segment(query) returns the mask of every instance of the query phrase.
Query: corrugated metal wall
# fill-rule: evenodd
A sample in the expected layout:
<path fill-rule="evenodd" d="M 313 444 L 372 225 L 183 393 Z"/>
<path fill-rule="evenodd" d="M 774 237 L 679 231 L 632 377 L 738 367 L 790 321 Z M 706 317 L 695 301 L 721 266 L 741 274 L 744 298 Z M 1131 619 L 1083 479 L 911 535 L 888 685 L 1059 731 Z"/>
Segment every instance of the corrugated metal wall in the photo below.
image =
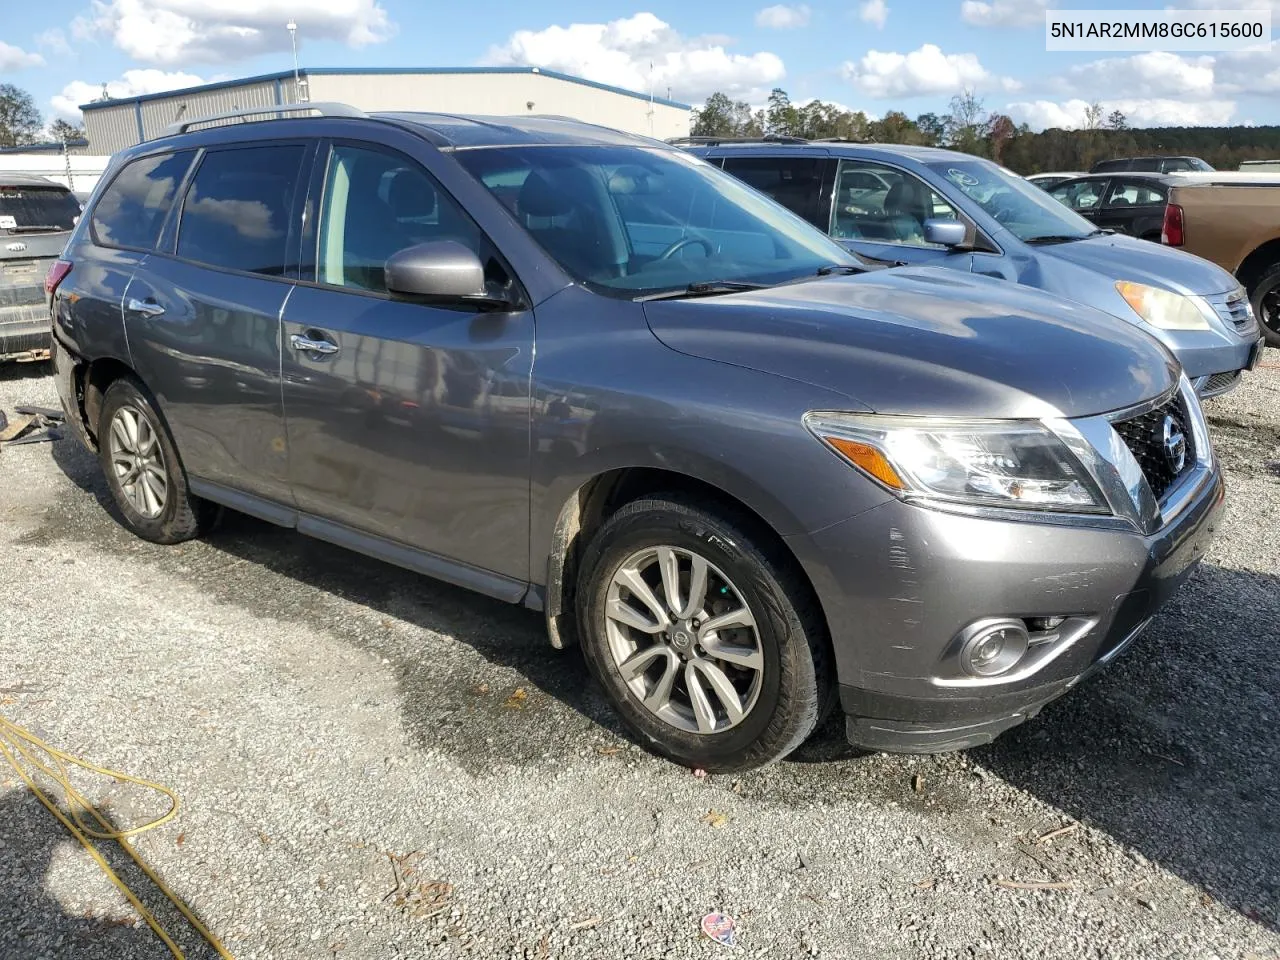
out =
<path fill-rule="evenodd" d="M 364 110 L 410 110 L 503 115 L 542 114 L 561 115 L 630 132 L 664 139 L 689 134 L 690 110 L 540 74 L 482 73 L 329 74 L 318 72 L 307 75 L 311 101 L 341 101 Z M 165 127 L 174 120 L 221 113 L 239 109 L 297 102 L 292 77 L 285 79 L 233 85 L 203 92 L 152 99 L 140 103 L 128 102 L 84 111 L 85 128 L 92 154 L 109 154 L 162 134 Z"/>
<path fill-rule="evenodd" d="M 531 113 L 561 115 L 630 132 L 664 139 L 689 134 L 691 111 L 641 98 L 539 74 L 476 73 L 472 74 L 424 73 L 386 74 L 334 74 L 314 73 L 308 75 L 311 99 L 343 101 L 364 110 L 409 110 L 506 115 Z"/>
<path fill-rule="evenodd" d="M 152 139 L 161 135 L 167 125 L 177 120 L 217 114 L 245 108 L 269 106 L 277 103 L 277 88 L 274 81 L 263 83 L 240 85 L 171 98 L 162 98 L 140 103 L 144 139 Z"/>
<path fill-rule="evenodd" d="M 84 111 L 83 115 L 86 133 L 90 146 L 90 151 L 95 154 L 111 154 L 139 142 L 137 121 L 134 102 L 127 102 L 122 104 Z"/>

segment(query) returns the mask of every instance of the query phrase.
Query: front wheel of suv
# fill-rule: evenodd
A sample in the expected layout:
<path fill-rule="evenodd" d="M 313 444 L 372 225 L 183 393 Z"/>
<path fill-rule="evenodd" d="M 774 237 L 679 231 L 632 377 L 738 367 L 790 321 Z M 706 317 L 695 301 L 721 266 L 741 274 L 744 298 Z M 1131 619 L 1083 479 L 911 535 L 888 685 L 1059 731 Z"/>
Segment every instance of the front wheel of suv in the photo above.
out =
<path fill-rule="evenodd" d="M 144 390 L 129 378 L 113 382 L 104 395 L 97 432 L 100 462 L 109 487 L 127 528 L 141 538 L 161 544 L 174 544 L 197 537 L 213 525 L 219 515 L 217 506 L 190 494 L 186 476 L 168 428 Z"/>
<path fill-rule="evenodd" d="M 583 556 L 577 593 L 580 636 L 587 662 L 630 728 L 655 750 L 687 766 L 719 773 L 758 767 L 783 758 L 803 742 L 832 703 L 833 688 L 826 626 L 811 591 L 787 561 L 748 531 L 752 524 L 723 511 L 674 498 L 658 497 L 628 503 L 607 520 Z"/>

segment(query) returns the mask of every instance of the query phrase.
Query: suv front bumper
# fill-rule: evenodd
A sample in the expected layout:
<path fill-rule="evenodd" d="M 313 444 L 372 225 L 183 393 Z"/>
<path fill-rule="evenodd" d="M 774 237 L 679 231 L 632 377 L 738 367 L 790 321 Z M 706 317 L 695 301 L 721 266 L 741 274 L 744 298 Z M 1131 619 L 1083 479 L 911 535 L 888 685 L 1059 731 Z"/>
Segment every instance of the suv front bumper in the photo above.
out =
<path fill-rule="evenodd" d="M 1005 730 L 1035 715 L 1045 705 L 1118 656 L 1193 570 L 1210 542 L 1222 509 L 1224 486 L 1216 465 L 1206 470 L 1180 513 L 1164 527 L 1146 536 L 1137 530 L 966 516 L 892 501 L 813 534 L 789 540 L 809 572 L 825 609 L 832 636 L 849 741 L 864 748 L 901 752 L 945 752 L 986 743 Z M 1011 670 L 1012 680 L 955 678 L 941 670 L 956 637 L 967 625 L 987 617 L 1033 618 L 1057 616 L 1086 618 L 1092 624 L 1028 676 Z"/>

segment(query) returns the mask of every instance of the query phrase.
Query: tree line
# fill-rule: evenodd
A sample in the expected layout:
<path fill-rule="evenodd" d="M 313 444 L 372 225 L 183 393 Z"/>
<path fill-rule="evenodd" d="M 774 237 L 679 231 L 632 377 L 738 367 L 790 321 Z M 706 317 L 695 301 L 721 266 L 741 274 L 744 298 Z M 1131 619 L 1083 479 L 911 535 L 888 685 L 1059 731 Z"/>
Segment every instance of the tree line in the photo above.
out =
<path fill-rule="evenodd" d="M 83 127 L 69 123 L 59 117 L 46 127 L 44 119 L 31 94 L 25 90 L 12 84 L 0 83 L 0 147 L 24 146 L 44 142 L 61 142 L 85 138 Z"/>
<path fill-rule="evenodd" d="M 759 137 L 765 135 L 940 146 L 992 159 L 1022 175 L 1053 171 L 1088 170 L 1096 160 L 1137 155 L 1197 155 L 1219 170 L 1235 170 L 1242 160 L 1280 159 L 1280 126 L 1254 126 L 1130 128 L 1126 115 L 1116 110 L 1107 115 L 1096 101 L 1088 107 L 1082 129 L 1053 128 L 1038 133 L 1002 113 L 988 112 L 982 99 L 969 91 L 952 97 L 947 114 L 923 113 L 913 118 L 900 111 L 890 111 L 877 120 L 818 100 L 795 105 L 784 90 L 775 87 L 764 107 L 753 111 L 749 104 L 715 92 L 694 115 L 690 134 L 696 137 Z"/>

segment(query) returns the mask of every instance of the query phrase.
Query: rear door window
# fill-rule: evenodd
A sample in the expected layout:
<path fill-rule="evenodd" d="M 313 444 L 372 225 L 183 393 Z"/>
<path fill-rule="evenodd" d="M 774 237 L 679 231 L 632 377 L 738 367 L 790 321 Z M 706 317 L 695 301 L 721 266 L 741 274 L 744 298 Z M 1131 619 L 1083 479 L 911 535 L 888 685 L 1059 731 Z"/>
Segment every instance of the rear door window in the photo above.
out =
<path fill-rule="evenodd" d="M 1150 183 L 1129 181 L 1115 181 L 1106 198 L 1105 205 L 1109 208 L 1118 208 L 1156 205 L 1165 203 L 1165 196 L 1161 188 Z"/>
<path fill-rule="evenodd" d="M 31 233 L 68 231 L 74 227 L 80 212 L 79 204 L 71 193 L 61 186 L 49 185 L 0 185 L 0 228 L 12 233 Z"/>
<path fill-rule="evenodd" d="M 822 183 L 823 163 L 821 158 L 793 156 L 789 157 L 725 157 L 723 169 L 781 204 L 810 222 L 821 223 L 822 219 L 818 214 Z"/>
<path fill-rule="evenodd" d="M 132 161 L 121 170 L 101 197 L 92 211 L 91 230 L 95 243 L 107 246 L 144 250 L 153 250 L 178 188 L 192 162 L 193 150 L 148 156 Z"/>
<path fill-rule="evenodd" d="M 301 143 L 228 149 L 206 153 L 193 179 L 182 206 L 176 253 L 179 257 L 222 268 L 271 276 L 285 275 L 291 211 L 301 182 L 300 167 L 305 148 Z"/>

